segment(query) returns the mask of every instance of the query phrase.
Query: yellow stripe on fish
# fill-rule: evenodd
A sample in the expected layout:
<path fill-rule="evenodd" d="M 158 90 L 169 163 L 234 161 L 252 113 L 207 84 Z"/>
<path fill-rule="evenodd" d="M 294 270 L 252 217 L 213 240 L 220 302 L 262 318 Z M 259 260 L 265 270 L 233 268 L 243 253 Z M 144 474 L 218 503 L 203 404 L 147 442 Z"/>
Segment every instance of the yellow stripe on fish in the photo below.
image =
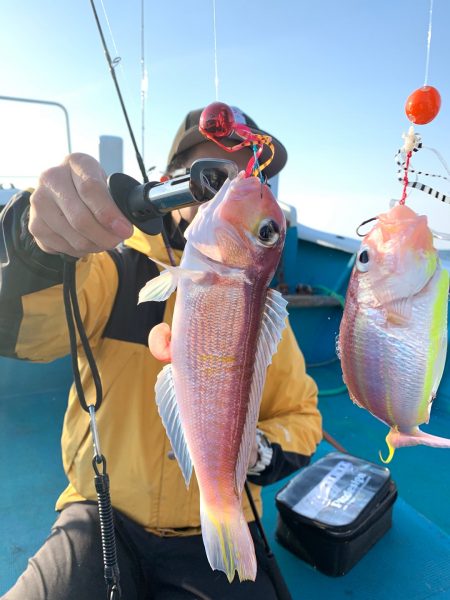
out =
<path fill-rule="evenodd" d="M 430 332 L 430 337 L 431 343 L 424 385 L 424 395 L 420 410 L 429 412 L 428 410 L 432 395 L 437 389 L 436 378 L 439 374 L 436 375 L 436 365 L 439 360 L 439 354 L 441 350 L 441 345 L 444 341 L 441 334 L 443 328 L 446 328 L 446 321 L 448 301 L 449 281 L 449 273 L 444 269 L 441 273 L 437 288 L 436 300 L 433 307 Z M 436 386 L 436 390 L 432 389 Z"/>
<path fill-rule="evenodd" d="M 225 355 L 203 354 L 199 354 L 197 358 L 201 361 L 207 362 L 228 363 L 232 363 L 236 362 L 236 357 L 231 355 L 229 356 Z"/>

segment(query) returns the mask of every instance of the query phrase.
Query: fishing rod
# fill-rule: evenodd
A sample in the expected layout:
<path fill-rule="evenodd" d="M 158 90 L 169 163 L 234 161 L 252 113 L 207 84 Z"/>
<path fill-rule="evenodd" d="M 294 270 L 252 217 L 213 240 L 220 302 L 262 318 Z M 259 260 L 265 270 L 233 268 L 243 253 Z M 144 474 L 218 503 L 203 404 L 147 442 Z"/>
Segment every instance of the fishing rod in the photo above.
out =
<path fill-rule="evenodd" d="M 115 69 L 120 59 L 116 57 L 114 60 L 112 60 L 106 42 L 103 31 L 95 5 L 94 0 L 90 0 L 90 2 L 103 48 L 110 72 L 122 110 L 134 150 L 135 154 L 143 180 L 145 183 L 149 181 L 143 159 L 138 148 L 132 127 L 129 119 L 128 114 L 123 98 L 118 81 L 116 76 Z"/>
<path fill-rule="evenodd" d="M 92 9 L 99 34 L 109 69 L 126 123 L 136 158 L 144 183 L 148 183 L 149 180 L 143 159 L 139 150 L 124 101 L 116 75 L 115 68 L 118 63 L 118 58 L 112 60 L 108 49 L 103 31 L 95 5 L 94 0 L 90 0 L 90 4 Z M 173 267 L 176 263 L 174 254 L 170 245 L 169 239 L 164 227 L 162 226 L 160 232 L 162 236 L 169 260 Z"/>

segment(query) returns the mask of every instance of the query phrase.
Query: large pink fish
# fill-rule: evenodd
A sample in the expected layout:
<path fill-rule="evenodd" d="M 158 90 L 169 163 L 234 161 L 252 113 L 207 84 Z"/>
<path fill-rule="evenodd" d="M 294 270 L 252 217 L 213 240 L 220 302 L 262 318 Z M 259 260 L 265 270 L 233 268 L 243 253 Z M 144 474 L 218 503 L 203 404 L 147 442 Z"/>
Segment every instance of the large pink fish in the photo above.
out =
<path fill-rule="evenodd" d="M 286 318 L 286 303 L 280 294 L 268 287 L 279 261 L 285 239 L 285 217 L 269 188 L 254 177 L 244 178 L 242 173 L 234 181 L 225 183 L 214 199 L 202 206 L 186 233 L 186 247 L 179 267 L 169 267 L 141 290 L 140 300 L 164 300 L 178 287 L 171 334 L 168 324 L 162 324 L 153 329 L 149 337 L 150 349 L 157 358 L 172 360 L 160 373 L 156 386 L 156 401 L 175 455 L 188 485 L 194 467 L 200 490 L 200 510 L 202 533 L 207 556 L 212 568 L 224 571 L 231 582 L 237 570 L 240 580 L 256 578 L 256 561 L 253 543 L 241 506 L 241 498 L 255 436 L 261 397 L 267 368 L 279 342 Z"/>
<path fill-rule="evenodd" d="M 389 449 L 388 461 L 392 458 L 395 448 L 421 444 L 439 447 L 450 447 L 450 441 L 421 431 L 418 426 L 429 421 L 431 407 L 443 372 L 447 348 L 447 314 L 449 283 L 449 274 L 441 266 L 425 216 L 419 216 L 407 206 L 397 204 L 389 212 L 379 215 L 377 223 L 363 239 L 349 284 L 338 344 L 344 379 L 352 399 L 358 405 L 366 409 L 391 428 L 386 439 Z"/>

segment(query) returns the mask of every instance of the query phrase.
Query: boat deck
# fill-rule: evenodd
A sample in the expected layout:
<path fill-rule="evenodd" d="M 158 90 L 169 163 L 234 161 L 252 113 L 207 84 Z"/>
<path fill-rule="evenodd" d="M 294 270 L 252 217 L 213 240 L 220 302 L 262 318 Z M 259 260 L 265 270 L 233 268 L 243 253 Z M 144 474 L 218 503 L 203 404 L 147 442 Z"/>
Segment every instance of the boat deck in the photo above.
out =
<path fill-rule="evenodd" d="M 417 600 L 450 598 L 450 512 L 447 507 L 450 494 L 450 479 L 448 475 L 448 454 L 446 450 L 419 447 L 399 450 L 389 466 L 400 495 L 394 506 L 392 528 L 360 561 L 346 576 L 330 577 L 320 573 L 280 546 L 275 539 L 277 513 L 274 501 L 275 494 L 284 484 L 279 482 L 264 489 L 264 525 L 294 600 L 314 600 L 331 597 L 335 600 L 361 599 L 378 600 L 393 597 Z M 64 360 L 48 365 L 33 365 L 1 358 L 0 407 L 0 475 L 2 483 L 0 494 L 0 596 L 10 587 L 25 567 L 28 559 L 43 542 L 55 517 L 53 506 L 57 496 L 65 484 L 60 455 L 60 434 L 70 377 L 68 362 Z M 367 413 L 353 405 L 345 393 L 321 396 L 320 405 L 324 420 L 324 429 L 355 455 L 378 463 L 378 450 L 385 451 L 384 440 L 386 428 Z M 341 385 L 339 362 L 335 362 L 311 370 L 321 390 L 339 389 Z M 448 434 L 450 420 L 448 412 L 449 398 L 437 399 L 433 409 L 430 429 L 437 434 Z M 334 449 L 328 443 L 322 442 L 315 457 L 319 458 Z"/>

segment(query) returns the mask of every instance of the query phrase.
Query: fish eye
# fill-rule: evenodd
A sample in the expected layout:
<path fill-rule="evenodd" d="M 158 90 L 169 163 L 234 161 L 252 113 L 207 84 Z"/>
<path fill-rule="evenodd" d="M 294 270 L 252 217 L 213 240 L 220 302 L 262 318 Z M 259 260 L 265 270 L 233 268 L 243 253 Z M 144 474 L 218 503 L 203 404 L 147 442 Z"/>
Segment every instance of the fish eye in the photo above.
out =
<path fill-rule="evenodd" d="M 370 258 L 369 251 L 367 247 L 362 247 L 359 251 L 357 257 L 356 264 L 356 268 L 361 272 L 367 272 L 369 267 Z"/>
<path fill-rule="evenodd" d="M 258 230 L 258 240 L 262 245 L 267 246 L 271 246 L 275 245 L 278 240 L 280 236 L 280 230 L 278 224 L 274 221 L 270 219 L 264 219 L 260 224 Z"/>

